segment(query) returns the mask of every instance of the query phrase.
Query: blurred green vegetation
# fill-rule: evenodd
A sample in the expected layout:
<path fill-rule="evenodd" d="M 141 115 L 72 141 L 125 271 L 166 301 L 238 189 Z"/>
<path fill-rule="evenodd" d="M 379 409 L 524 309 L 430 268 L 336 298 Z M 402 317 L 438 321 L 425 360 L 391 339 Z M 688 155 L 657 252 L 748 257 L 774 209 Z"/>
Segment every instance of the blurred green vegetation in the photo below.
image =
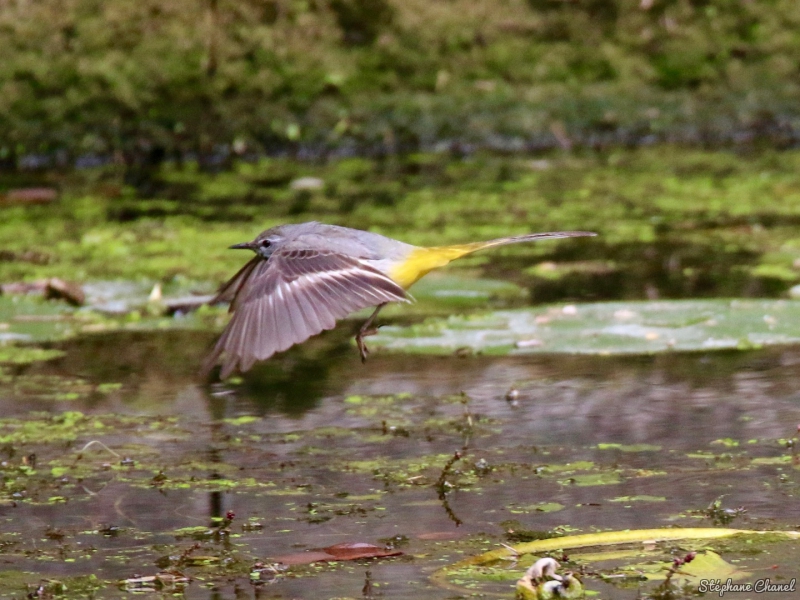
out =
<path fill-rule="evenodd" d="M 800 13 L 794 0 L 445 0 L 139 0 L 3 0 L 0 9 L 0 162 L 14 167 L 21 156 L 43 152 L 64 163 L 86 154 L 115 155 L 132 165 L 176 155 L 215 156 L 223 145 L 239 153 L 304 146 L 405 150 L 453 139 L 511 148 L 524 139 L 534 145 L 579 142 L 592 145 L 641 141 L 650 135 L 701 142 L 765 135 L 780 144 L 791 144 L 800 107 Z"/>
<path fill-rule="evenodd" d="M 152 196 L 142 197 L 133 186 L 124 184 L 123 166 L 46 173 L 42 179 L 25 181 L 58 187 L 61 198 L 49 205 L 0 205 L 0 283 L 57 276 L 78 281 L 113 279 L 192 282 L 220 283 L 248 258 L 240 251 L 227 250 L 228 245 L 249 240 L 262 230 L 279 223 L 317 220 L 371 230 L 419 245 L 447 244 L 533 231 L 584 229 L 601 234 L 590 240 L 566 240 L 511 246 L 460 260 L 451 268 L 472 269 L 494 278 L 507 278 L 530 289 L 534 300 L 716 296 L 781 296 L 800 279 L 800 179 L 800 152 L 767 150 L 742 154 L 661 146 L 610 152 L 553 152 L 548 158 L 480 153 L 466 157 L 423 153 L 377 159 L 353 158 L 314 163 L 275 157 L 233 162 L 229 171 L 206 173 L 195 163 L 167 163 L 153 181 Z M 30 174 L 0 180 L 0 196 L 4 186 Z M 310 187 L 297 185 L 311 176 Z"/>

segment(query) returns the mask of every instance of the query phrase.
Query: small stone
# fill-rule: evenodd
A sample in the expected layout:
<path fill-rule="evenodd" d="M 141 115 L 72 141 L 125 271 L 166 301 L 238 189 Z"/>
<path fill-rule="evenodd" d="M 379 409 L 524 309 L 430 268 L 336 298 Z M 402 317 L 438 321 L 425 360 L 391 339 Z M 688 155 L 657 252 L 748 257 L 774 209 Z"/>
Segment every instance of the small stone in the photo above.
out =
<path fill-rule="evenodd" d="M 324 181 L 320 178 L 308 176 L 304 177 L 301 177 L 291 181 L 289 185 L 290 189 L 295 190 L 308 190 L 310 191 L 323 189 L 324 185 Z"/>

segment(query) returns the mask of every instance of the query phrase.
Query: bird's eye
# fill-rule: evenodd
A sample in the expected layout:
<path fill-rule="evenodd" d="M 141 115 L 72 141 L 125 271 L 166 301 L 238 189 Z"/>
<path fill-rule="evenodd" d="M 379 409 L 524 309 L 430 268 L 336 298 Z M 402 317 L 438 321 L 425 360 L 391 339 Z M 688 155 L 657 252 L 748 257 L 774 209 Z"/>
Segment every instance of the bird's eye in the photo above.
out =
<path fill-rule="evenodd" d="M 271 243 L 270 241 L 265 239 L 260 242 L 260 244 L 262 248 L 266 248 L 270 247 Z"/>

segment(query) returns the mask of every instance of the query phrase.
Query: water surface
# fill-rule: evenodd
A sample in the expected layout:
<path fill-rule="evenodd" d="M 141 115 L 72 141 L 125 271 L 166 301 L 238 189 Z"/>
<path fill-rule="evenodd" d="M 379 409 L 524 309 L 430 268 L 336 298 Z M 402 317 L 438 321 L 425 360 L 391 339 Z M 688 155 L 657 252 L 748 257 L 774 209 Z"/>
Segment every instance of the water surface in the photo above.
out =
<path fill-rule="evenodd" d="M 214 336 L 201 332 L 126 333 L 86 336 L 59 346 L 67 354 L 48 362 L 3 367 L 0 394 L 3 477 L 0 534 L 3 596 L 24 597 L 25 583 L 94 573 L 100 581 L 95 597 L 120 597 L 115 581 L 155 573 L 170 562 L 193 579 L 184 592 L 187 598 L 331 598 L 335 597 L 454 598 L 453 591 L 436 588 L 427 578 L 438 567 L 515 540 L 519 533 L 720 525 L 705 510 L 716 500 L 737 511 L 728 526 L 749 529 L 800 528 L 797 460 L 787 443 L 800 424 L 800 349 L 793 347 L 747 352 L 670 354 L 648 357 L 418 357 L 377 353 L 362 367 L 344 326 L 258 366 L 236 383 L 207 384 L 195 373 Z M 292 568 L 268 584 L 252 586 L 248 574 L 254 563 L 343 542 L 391 543 L 406 554 L 397 558 Z M 774 565 L 769 577 L 796 577 L 796 562 L 785 550 L 772 555 L 756 551 L 737 564 L 759 569 Z M 589 577 L 585 583 L 606 597 L 637 598 L 637 587 L 618 590 Z M 236 513 L 227 535 L 214 525 L 228 510 Z M 443 473 L 456 450 L 463 456 Z M 186 560 L 193 555 L 206 558 L 203 565 Z M 108 447 L 84 446 L 95 439 Z"/>

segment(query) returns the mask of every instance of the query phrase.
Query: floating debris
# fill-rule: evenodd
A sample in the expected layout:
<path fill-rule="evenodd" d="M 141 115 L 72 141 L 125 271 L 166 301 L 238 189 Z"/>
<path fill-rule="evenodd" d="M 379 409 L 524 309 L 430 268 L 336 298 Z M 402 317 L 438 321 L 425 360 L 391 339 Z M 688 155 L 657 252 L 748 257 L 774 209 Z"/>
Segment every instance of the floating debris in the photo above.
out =
<path fill-rule="evenodd" d="M 381 547 L 367 543 L 357 542 L 355 543 L 343 543 L 316 550 L 277 557 L 275 561 L 287 565 L 297 565 L 310 564 L 316 562 L 343 561 L 400 556 L 404 552 L 391 548 Z"/>
<path fill-rule="evenodd" d="M 556 573 L 561 565 L 554 559 L 550 557 L 538 559 L 516 583 L 516 599 L 521 600 L 549 600 L 553 598 L 577 598 L 583 596 L 583 584 L 570 572 L 566 572 L 563 576 Z"/>
<path fill-rule="evenodd" d="M 57 278 L 51 278 L 46 281 L 44 289 L 44 295 L 46 299 L 53 299 L 64 300 L 74 306 L 80 306 L 84 305 L 86 298 L 85 294 L 81 286 L 74 282 L 70 282 Z"/>
<path fill-rule="evenodd" d="M 137 592 L 150 591 L 173 590 L 178 591 L 187 585 L 192 579 L 177 571 L 163 571 L 154 575 L 148 576 L 136 576 L 119 581 L 119 586 L 126 591 Z"/>

